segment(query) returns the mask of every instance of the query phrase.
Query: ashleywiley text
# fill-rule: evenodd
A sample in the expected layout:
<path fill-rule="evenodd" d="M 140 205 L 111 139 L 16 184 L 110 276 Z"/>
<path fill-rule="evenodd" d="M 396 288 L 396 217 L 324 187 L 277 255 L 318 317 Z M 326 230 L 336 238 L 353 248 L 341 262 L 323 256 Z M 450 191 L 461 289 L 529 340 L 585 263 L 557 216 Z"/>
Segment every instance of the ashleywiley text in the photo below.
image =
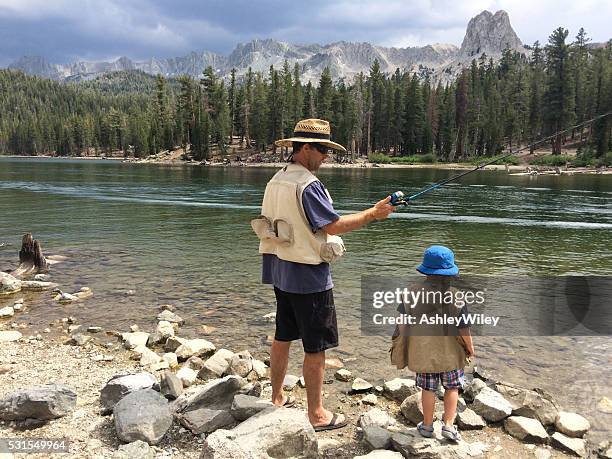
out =
<path fill-rule="evenodd" d="M 473 313 L 457 316 L 452 316 L 444 314 L 425 314 L 415 315 L 406 313 L 392 316 L 388 316 L 380 313 L 377 313 L 372 316 L 372 320 L 375 325 L 444 325 L 461 327 L 465 325 L 470 326 L 478 325 L 497 326 L 500 316 L 488 316 L 484 314 Z"/>

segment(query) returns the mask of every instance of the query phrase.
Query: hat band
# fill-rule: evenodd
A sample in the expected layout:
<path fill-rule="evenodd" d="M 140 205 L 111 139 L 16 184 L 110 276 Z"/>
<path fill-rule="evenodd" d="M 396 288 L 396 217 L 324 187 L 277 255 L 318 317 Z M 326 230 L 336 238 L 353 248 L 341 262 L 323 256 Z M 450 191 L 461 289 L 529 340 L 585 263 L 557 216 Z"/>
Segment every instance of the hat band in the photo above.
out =
<path fill-rule="evenodd" d="M 294 136 L 297 137 L 310 138 L 326 140 L 330 140 L 330 135 L 328 134 L 299 131 L 294 131 Z"/>

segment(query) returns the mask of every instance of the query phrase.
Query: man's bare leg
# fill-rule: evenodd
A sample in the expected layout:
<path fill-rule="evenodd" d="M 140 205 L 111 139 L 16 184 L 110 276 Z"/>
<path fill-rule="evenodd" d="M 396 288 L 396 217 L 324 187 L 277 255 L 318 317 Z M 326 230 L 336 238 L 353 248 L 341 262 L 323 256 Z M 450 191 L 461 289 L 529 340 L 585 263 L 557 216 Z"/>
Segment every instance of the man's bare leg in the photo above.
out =
<path fill-rule="evenodd" d="M 314 427 L 319 426 L 328 425 L 332 419 L 333 413 L 327 410 L 323 407 L 322 396 L 322 391 L 325 363 L 325 351 L 315 353 L 305 353 L 303 368 L 303 374 L 306 385 L 309 421 Z M 334 423 L 338 424 L 344 421 L 344 417 L 341 414 Z"/>
<path fill-rule="evenodd" d="M 273 340 L 270 356 L 270 375 L 272 387 L 272 403 L 278 406 L 281 406 L 288 400 L 284 397 L 282 385 L 286 374 L 288 364 L 289 352 L 291 341 L 281 341 Z"/>

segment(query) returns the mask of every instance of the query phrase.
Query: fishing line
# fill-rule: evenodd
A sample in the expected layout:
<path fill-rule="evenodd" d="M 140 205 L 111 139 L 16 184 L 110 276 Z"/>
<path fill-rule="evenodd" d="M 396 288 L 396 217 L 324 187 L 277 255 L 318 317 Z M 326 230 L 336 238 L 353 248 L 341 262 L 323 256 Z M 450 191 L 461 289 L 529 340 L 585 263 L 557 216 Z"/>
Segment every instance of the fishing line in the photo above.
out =
<path fill-rule="evenodd" d="M 412 195 L 407 197 L 401 191 L 397 191 L 392 194 L 390 204 L 395 206 L 402 205 L 407 206 L 409 202 L 424 194 L 439 188 L 448 183 L 459 179 L 469 174 L 479 170 L 489 165 L 532 147 L 548 141 L 556 137 L 561 134 L 571 131 L 579 127 L 583 126 L 610 115 L 612 111 L 597 116 L 593 118 L 563 130 L 558 131 L 551 135 L 513 151 L 489 161 L 478 165 L 472 169 L 463 172 L 431 185 Z"/>

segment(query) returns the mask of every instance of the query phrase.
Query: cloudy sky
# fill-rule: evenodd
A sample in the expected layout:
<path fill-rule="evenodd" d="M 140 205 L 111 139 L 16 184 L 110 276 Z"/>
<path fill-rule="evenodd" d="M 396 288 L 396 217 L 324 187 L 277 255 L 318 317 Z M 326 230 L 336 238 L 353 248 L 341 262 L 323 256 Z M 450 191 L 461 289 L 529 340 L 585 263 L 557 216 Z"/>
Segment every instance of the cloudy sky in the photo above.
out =
<path fill-rule="evenodd" d="M 245 0 L 0 0 L 0 67 L 5 66 L 24 55 L 42 55 L 55 64 L 81 60 L 110 60 L 124 55 L 136 60 L 152 57 L 171 57 L 184 55 L 191 51 L 208 50 L 227 55 L 237 44 L 257 38 L 273 38 L 294 43 L 329 43 L 335 41 L 363 41 L 386 46 L 419 46 L 439 42 L 460 45 L 469 19 L 485 9 L 494 12 L 502 8 L 509 13 L 511 24 L 523 42 L 530 44 L 537 40 L 544 44 L 552 30 L 560 26 L 568 28 L 572 38 L 582 26 L 594 41 L 606 41 L 611 38 L 612 0 L 311 0 L 307 1 Z"/>

